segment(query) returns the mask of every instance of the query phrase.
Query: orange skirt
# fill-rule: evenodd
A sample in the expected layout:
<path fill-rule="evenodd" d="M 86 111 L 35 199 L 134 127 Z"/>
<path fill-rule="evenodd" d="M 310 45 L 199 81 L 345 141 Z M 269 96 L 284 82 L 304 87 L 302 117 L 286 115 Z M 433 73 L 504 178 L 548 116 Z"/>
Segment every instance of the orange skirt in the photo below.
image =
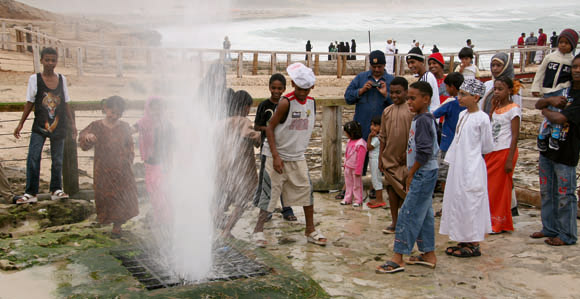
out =
<path fill-rule="evenodd" d="M 492 152 L 485 155 L 485 160 L 487 169 L 488 183 L 488 192 L 490 204 L 490 209 L 492 228 L 493 232 L 509 231 L 513 231 L 513 224 L 511 212 L 511 203 L 513 180 L 512 182 L 513 172 L 507 174 L 504 169 L 507 158 L 509 154 L 509 148 L 507 149 Z M 514 154 L 513 163 L 514 168 L 517 161 L 518 153 L 517 147 Z"/>

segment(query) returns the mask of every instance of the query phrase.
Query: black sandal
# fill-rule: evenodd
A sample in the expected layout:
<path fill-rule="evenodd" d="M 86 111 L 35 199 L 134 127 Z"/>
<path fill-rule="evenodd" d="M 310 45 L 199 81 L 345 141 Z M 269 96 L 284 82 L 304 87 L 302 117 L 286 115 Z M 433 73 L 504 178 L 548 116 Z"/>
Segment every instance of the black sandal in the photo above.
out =
<path fill-rule="evenodd" d="M 448 255 L 453 255 L 453 251 L 454 252 L 461 249 L 459 248 L 467 247 L 468 245 L 467 243 L 463 243 L 461 242 L 456 245 L 458 246 L 451 246 L 446 248 L 445 253 Z"/>
<path fill-rule="evenodd" d="M 459 254 L 455 253 L 455 251 L 451 254 L 452 256 L 457 257 L 465 258 L 470 257 L 476 257 L 481 256 L 480 248 L 479 245 L 475 246 L 471 244 L 468 244 L 467 246 L 459 248 Z"/>
<path fill-rule="evenodd" d="M 341 190 L 335 197 L 336 200 L 341 200 L 345 198 L 345 190 Z"/>
<path fill-rule="evenodd" d="M 297 217 L 294 215 L 286 215 L 282 217 L 287 221 L 297 221 Z"/>

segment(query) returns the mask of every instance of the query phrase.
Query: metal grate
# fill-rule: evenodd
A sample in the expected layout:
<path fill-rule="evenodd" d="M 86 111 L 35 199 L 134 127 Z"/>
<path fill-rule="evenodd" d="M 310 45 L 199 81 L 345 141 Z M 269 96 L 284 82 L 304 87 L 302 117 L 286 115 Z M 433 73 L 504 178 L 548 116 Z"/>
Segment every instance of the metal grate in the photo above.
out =
<path fill-rule="evenodd" d="M 120 260 L 122 264 L 143 286 L 149 290 L 178 286 L 183 285 L 198 284 L 211 281 L 226 281 L 267 275 L 270 272 L 266 266 L 251 259 L 244 255 L 234 248 L 227 246 L 222 246 L 214 251 L 214 263 L 208 277 L 203 280 L 192 282 L 184 282 L 177 277 L 160 263 L 160 259 L 140 248 L 134 248 L 119 250 L 112 250 L 111 253 L 116 259 Z"/>

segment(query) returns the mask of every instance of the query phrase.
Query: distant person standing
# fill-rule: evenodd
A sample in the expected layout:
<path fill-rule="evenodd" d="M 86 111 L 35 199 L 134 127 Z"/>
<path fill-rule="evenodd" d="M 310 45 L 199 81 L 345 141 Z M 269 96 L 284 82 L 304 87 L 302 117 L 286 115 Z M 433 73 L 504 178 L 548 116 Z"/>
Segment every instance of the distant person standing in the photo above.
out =
<path fill-rule="evenodd" d="M 527 39 L 526 37 L 525 43 L 526 47 L 531 47 L 536 46 L 538 41 L 537 37 L 535 37 L 533 32 L 531 32 L 529 37 Z M 533 64 L 534 62 L 535 55 L 535 51 L 531 51 L 526 53 L 528 58 L 527 63 L 529 64 Z"/>
<path fill-rule="evenodd" d="M 432 54 L 437 53 L 439 53 L 440 52 L 437 46 L 434 44 L 432 50 L 431 49 Z"/>
<path fill-rule="evenodd" d="M 348 53 L 350 52 L 350 46 L 348 42 L 346 42 L 345 45 L 345 52 Z M 351 60 L 353 58 L 349 55 L 345 56 L 347 57 L 347 60 Z"/>
<path fill-rule="evenodd" d="M 351 60 L 356 60 L 356 55 L 354 55 L 356 53 L 356 43 L 354 39 L 352 39 L 351 42 L 351 52 L 353 55 L 352 54 L 351 56 Z"/>
<path fill-rule="evenodd" d="M 558 36 L 556 32 L 557 31 L 553 31 L 553 35 L 550 38 L 551 49 L 552 48 L 557 48 L 558 46 Z"/>
<path fill-rule="evenodd" d="M 467 39 L 466 42 L 466 46 L 472 49 L 475 47 L 471 40 L 472 39 Z"/>
<path fill-rule="evenodd" d="M 519 37 L 517 42 L 518 48 L 523 48 L 525 44 L 525 33 L 521 33 L 521 36 Z"/>
<path fill-rule="evenodd" d="M 310 40 L 308 40 L 305 47 L 306 51 L 306 52 L 311 52 L 313 47 L 312 46 Z M 305 56 L 305 60 L 308 61 L 309 55 L 309 53 L 307 53 Z"/>
<path fill-rule="evenodd" d="M 539 28 L 537 46 L 546 46 L 547 42 L 547 35 L 544 33 L 542 28 Z M 542 61 L 544 57 L 544 50 L 537 50 L 535 54 L 535 62 L 536 64 L 540 64 Z"/>
<path fill-rule="evenodd" d="M 230 54 L 231 43 L 228 36 L 225 36 L 223 43 L 223 48 L 225 51 L 225 56 L 227 60 L 231 60 L 231 52 Z"/>
<path fill-rule="evenodd" d="M 331 42 L 328 48 L 328 52 L 330 53 L 334 52 L 335 47 L 333 43 Z M 332 59 L 332 54 L 329 54 L 328 56 L 328 60 L 331 61 Z"/>
<path fill-rule="evenodd" d="M 390 74 L 394 74 L 394 66 L 395 58 L 394 54 L 396 53 L 396 48 L 392 38 L 387 40 L 386 53 L 385 51 L 386 57 L 386 72 Z"/>

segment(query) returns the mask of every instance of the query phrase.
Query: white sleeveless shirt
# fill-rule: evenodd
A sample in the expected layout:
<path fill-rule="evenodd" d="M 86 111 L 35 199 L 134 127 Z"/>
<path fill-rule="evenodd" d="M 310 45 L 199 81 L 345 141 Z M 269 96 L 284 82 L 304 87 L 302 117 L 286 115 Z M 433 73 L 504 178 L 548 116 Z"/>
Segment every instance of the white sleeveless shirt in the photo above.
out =
<path fill-rule="evenodd" d="M 314 98 L 310 97 L 306 98 L 305 102 L 300 102 L 295 96 L 293 92 L 285 96 L 289 101 L 289 109 L 287 117 L 285 121 L 277 125 L 274 131 L 276 147 L 280 157 L 283 161 L 298 161 L 306 159 L 304 154 L 308 146 L 315 122 L 315 103 Z M 263 149 L 264 156 L 272 157 L 268 141 L 265 141 Z"/>

